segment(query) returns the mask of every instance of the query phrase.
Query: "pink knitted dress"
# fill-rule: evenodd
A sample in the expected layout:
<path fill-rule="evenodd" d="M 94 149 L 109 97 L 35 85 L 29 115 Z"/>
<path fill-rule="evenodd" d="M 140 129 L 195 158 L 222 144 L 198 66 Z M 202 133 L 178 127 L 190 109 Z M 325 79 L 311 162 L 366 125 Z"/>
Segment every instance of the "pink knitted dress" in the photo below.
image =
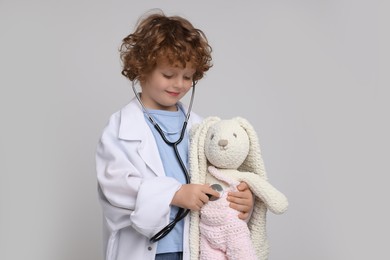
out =
<path fill-rule="evenodd" d="M 236 186 L 240 183 L 236 181 L 228 181 L 230 186 L 227 191 L 226 189 L 220 198 L 214 201 L 210 201 L 201 208 L 201 216 L 199 225 L 200 231 L 200 260 L 217 260 L 221 259 L 238 260 L 256 260 L 257 258 L 251 239 L 249 230 L 246 222 L 238 218 L 239 212 L 229 207 L 229 203 L 227 200 L 227 193 L 230 191 L 237 191 Z M 223 181 L 227 181 L 225 177 Z M 218 178 L 219 176 L 214 176 Z"/>

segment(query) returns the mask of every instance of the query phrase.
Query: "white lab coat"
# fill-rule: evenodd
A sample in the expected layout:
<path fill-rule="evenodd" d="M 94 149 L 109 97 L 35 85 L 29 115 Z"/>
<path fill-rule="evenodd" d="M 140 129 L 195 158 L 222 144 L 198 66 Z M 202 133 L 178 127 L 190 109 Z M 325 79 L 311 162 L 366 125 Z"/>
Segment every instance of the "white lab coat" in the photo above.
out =
<path fill-rule="evenodd" d="M 103 228 L 104 252 L 106 260 L 154 260 L 158 243 L 150 243 L 149 239 L 169 223 L 170 203 L 176 191 L 181 187 L 181 183 L 170 177 L 166 177 L 153 134 L 145 120 L 140 104 L 134 98 L 130 103 L 119 111 L 113 114 L 104 130 L 97 148 L 96 163 L 99 199 L 103 209 Z M 183 254 L 183 259 L 189 259 L 188 233 L 189 229 L 189 214 L 185 219 Z M 187 127 L 188 131 L 194 123 L 199 123 L 202 118 L 192 112 Z"/>

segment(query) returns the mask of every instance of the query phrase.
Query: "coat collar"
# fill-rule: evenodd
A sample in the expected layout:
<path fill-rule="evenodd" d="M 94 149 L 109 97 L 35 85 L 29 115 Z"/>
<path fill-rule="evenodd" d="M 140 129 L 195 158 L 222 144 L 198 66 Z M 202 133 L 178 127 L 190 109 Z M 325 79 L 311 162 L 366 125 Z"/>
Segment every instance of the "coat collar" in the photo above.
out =
<path fill-rule="evenodd" d="M 121 109 L 120 114 L 120 124 L 118 136 L 120 139 L 127 140 L 144 140 L 147 138 L 154 138 L 152 133 L 145 119 L 144 114 L 140 105 L 136 98 L 133 98 L 130 103 Z M 199 116 L 192 112 L 188 122 L 187 131 L 193 123 L 198 123 L 202 120 Z M 185 113 L 187 113 L 187 109 L 180 103 L 181 106 L 184 107 Z M 148 129 L 149 131 L 145 130 Z"/>
<path fill-rule="evenodd" d="M 120 114 L 120 121 L 118 137 L 123 140 L 132 141 L 141 141 L 138 150 L 139 154 L 141 157 L 157 176 L 165 176 L 163 165 L 159 153 L 158 148 L 155 141 L 153 134 L 149 126 L 145 120 L 144 114 L 141 106 L 136 98 L 133 98 L 130 103 L 121 109 Z M 188 122 L 187 131 L 190 129 L 192 124 L 200 122 L 201 118 L 197 115 L 192 112 Z"/>
<path fill-rule="evenodd" d="M 146 128 L 149 129 L 149 127 L 145 121 L 143 112 L 141 106 L 135 98 L 130 101 L 130 103 L 121 109 L 120 114 L 120 121 L 118 137 L 124 140 L 143 140 L 147 137 L 147 133 Z"/>
<path fill-rule="evenodd" d="M 119 139 L 130 141 L 140 141 L 138 148 L 138 152 L 140 156 L 152 171 L 158 176 L 163 176 L 165 175 L 163 166 L 155 140 L 152 132 L 150 128 L 145 120 L 141 105 L 138 102 L 135 98 L 130 101 L 130 103 L 120 110 L 120 120 L 119 131 L 118 135 Z"/>

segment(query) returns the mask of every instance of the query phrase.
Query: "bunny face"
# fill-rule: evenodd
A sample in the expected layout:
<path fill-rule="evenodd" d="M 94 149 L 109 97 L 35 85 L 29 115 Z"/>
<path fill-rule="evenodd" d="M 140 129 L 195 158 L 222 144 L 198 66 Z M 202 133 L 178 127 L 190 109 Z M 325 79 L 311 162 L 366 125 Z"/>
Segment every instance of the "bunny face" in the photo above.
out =
<path fill-rule="evenodd" d="M 207 160 L 216 167 L 224 169 L 237 169 L 244 161 L 249 153 L 250 141 L 247 133 L 243 127 L 235 120 L 222 120 L 209 127 L 207 132 L 204 149 Z"/>

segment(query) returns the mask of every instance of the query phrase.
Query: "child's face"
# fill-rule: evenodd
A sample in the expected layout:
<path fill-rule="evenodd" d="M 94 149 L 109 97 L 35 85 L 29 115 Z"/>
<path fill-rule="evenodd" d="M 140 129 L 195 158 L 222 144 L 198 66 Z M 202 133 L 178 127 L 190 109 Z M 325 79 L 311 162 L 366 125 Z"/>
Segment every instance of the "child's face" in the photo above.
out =
<path fill-rule="evenodd" d="M 188 65 L 184 68 L 174 66 L 164 62 L 159 62 L 156 67 L 146 78 L 141 84 L 142 90 L 141 99 L 145 107 L 152 109 L 175 111 L 177 110 L 176 104 L 190 89 L 192 85 L 192 79 L 195 72 L 195 69 Z"/>

